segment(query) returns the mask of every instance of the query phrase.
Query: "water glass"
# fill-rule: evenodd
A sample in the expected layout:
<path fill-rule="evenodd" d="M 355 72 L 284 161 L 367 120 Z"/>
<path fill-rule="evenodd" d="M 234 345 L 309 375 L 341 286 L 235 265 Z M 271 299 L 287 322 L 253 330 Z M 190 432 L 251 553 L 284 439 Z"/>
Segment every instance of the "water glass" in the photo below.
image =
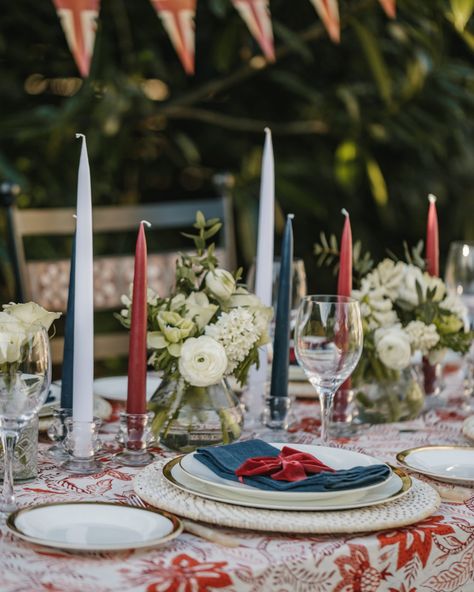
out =
<path fill-rule="evenodd" d="M 311 383 L 318 393 L 321 409 L 321 440 L 324 445 L 328 440 L 328 431 L 334 397 L 337 390 L 353 372 L 361 356 L 363 345 L 363 332 L 359 304 L 357 300 L 348 297 L 327 295 L 313 295 L 303 298 L 298 310 L 295 329 L 295 349 L 297 360 Z"/>

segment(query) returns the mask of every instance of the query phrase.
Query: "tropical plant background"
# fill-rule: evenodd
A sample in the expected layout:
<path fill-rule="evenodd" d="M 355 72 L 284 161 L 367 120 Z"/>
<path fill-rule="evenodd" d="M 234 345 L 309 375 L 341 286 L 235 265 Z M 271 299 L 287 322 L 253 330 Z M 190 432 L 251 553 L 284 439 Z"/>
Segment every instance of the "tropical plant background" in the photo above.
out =
<path fill-rule="evenodd" d="M 228 0 L 199 0 L 196 22 L 197 40 L 196 76 L 187 78 L 149 1 L 103 0 L 91 76 L 83 82 L 79 77 L 51 1 L 10 2 L 0 21 L 1 108 L 0 113 L 0 181 L 11 180 L 22 186 L 18 201 L 20 207 L 74 205 L 79 145 L 73 138 L 76 131 L 87 133 L 95 204 L 119 204 L 205 196 L 211 193 L 214 173 L 229 170 L 236 178 L 234 193 L 240 263 L 248 267 L 254 255 L 263 127 L 272 127 L 276 162 L 277 220 L 280 233 L 284 213 L 295 212 L 295 253 L 305 259 L 311 290 L 334 290 L 332 274 L 316 267 L 313 249 L 321 231 L 339 234 L 342 226 L 341 207 L 351 210 L 353 233 L 376 258 L 383 255 L 386 247 L 400 254 L 402 239 L 414 244 L 424 236 L 428 192 L 437 194 L 443 255 L 451 239 L 474 238 L 474 19 L 469 20 L 474 7 L 474 0 L 397 0 L 398 19 L 389 21 L 376 0 L 340 0 L 342 39 L 338 46 L 330 42 L 309 0 L 271 0 L 271 9 L 278 58 L 275 64 L 266 64 L 245 25 Z M 5 246 L 5 218 L 1 218 L 2 301 L 11 298 L 13 283 Z M 38 256 L 47 256 L 47 244 L 36 249 Z"/>

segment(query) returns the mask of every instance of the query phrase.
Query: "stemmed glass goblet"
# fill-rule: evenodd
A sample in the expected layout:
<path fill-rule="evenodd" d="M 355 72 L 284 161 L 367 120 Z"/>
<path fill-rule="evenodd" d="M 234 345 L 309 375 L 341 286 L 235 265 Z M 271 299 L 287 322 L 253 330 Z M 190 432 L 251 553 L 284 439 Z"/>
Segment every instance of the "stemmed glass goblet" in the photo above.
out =
<path fill-rule="evenodd" d="M 337 390 L 354 370 L 361 356 L 363 345 L 363 331 L 358 301 L 349 297 L 325 295 L 311 295 L 302 299 L 298 311 L 295 330 L 295 350 L 297 359 L 309 380 L 318 393 L 321 407 L 321 440 L 323 444 L 327 443 L 329 435 L 328 431 L 334 397 Z"/>
<path fill-rule="evenodd" d="M 47 396 L 51 380 L 51 362 L 48 333 L 42 326 L 25 327 L 14 321 L 5 323 L 3 319 L 0 328 L 0 436 L 3 448 L 4 466 L 4 478 L 2 495 L 0 499 L 0 512 L 10 512 L 16 508 L 13 484 L 13 467 L 15 447 L 18 441 L 21 431 L 33 417 L 37 415 Z"/>

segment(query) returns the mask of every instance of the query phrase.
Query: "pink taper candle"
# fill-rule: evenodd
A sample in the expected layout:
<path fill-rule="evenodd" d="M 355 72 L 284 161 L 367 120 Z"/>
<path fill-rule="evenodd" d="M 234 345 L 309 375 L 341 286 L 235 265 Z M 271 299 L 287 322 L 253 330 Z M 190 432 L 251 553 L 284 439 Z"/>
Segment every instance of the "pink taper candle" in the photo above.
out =
<path fill-rule="evenodd" d="M 138 414 L 146 413 L 146 388 L 147 354 L 146 344 L 147 336 L 147 248 L 144 227 L 144 223 L 150 225 L 142 220 L 139 230 L 136 245 L 134 268 L 133 294 L 131 312 L 131 321 L 129 343 L 128 382 L 127 413 Z"/>
<path fill-rule="evenodd" d="M 427 272 L 432 276 L 439 277 L 439 240 L 438 221 L 436 205 L 436 197 L 431 194 L 428 197 L 430 203 L 429 207 L 427 223 L 426 244 L 426 252 Z"/>
<path fill-rule="evenodd" d="M 340 264 L 338 278 L 337 294 L 340 296 L 350 297 L 352 290 L 352 234 L 349 213 L 344 208 L 342 212 L 346 219 L 344 224 L 340 248 Z"/>

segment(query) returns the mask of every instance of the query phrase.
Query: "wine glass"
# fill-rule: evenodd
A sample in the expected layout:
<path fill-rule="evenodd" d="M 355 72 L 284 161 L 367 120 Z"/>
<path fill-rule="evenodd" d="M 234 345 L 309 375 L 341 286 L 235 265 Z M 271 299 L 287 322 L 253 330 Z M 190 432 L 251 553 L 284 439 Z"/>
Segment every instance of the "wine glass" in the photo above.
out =
<path fill-rule="evenodd" d="M 2 319 L 0 326 L 0 436 L 4 455 L 4 478 L 3 489 L 0 501 L 0 512 L 12 512 L 16 507 L 13 485 L 13 464 L 15 447 L 21 431 L 33 417 L 37 415 L 48 394 L 51 380 L 51 360 L 47 330 L 40 326 L 26 327 L 15 321 L 6 322 Z"/>
<path fill-rule="evenodd" d="M 446 267 L 445 276 L 447 287 L 449 292 L 455 294 L 459 297 L 467 308 L 470 328 L 474 330 L 474 242 L 469 242 L 455 241 L 450 245 Z M 465 382 L 467 393 L 471 394 L 474 390 L 474 347 L 471 347 L 470 353 L 466 357 L 467 366 L 466 370 L 467 374 Z"/>
<path fill-rule="evenodd" d="M 303 298 L 299 307 L 295 330 L 295 349 L 297 359 L 309 380 L 319 394 L 321 410 L 321 440 L 324 445 L 328 440 L 328 431 L 334 396 L 340 385 L 348 378 L 355 368 L 361 356 L 363 345 L 363 331 L 358 301 L 349 297 L 325 295 L 313 295 Z"/>

